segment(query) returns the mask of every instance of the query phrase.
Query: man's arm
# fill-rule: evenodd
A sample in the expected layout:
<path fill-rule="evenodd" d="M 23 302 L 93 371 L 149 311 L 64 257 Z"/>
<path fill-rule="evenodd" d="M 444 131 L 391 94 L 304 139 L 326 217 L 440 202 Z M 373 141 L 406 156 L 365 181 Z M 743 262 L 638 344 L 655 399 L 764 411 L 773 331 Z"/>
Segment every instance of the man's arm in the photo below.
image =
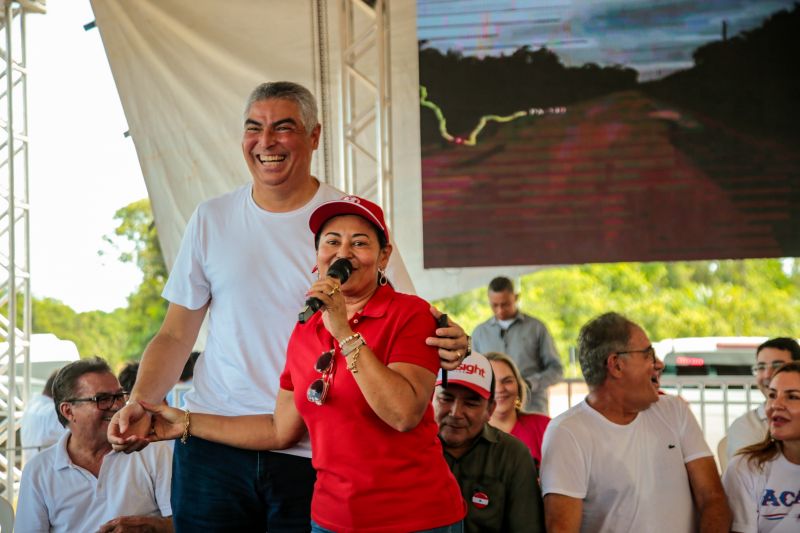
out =
<path fill-rule="evenodd" d="M 550 493 L 544 496 L 544 508 L 546 527 L 547 533 L 576 533 L 580 531 L 583 500 L 555 493 Z"/>
<path fill-rule="evenodd" d="M 427 337 L 426 344 L 437 347 L 439 354 L 441 367 L 446 370 L 453 370 L 458 367 L 467 354 L 469 343 L 467 336 L 463 329 L 453 321 L 448 319 L 449 326 L 445 328 L 437 328 L 436 333 L 437 337 Z M 430 310 L 435 319 L 437 319 L 443 314 L 432 305 Z"/>
<path fill-rule="evenodd" d="M 195 342 L 207 310 L 208 304 L 195 310 L 171 303 L 168 308 L 163 324 L 144 352 L 131 398 L 127 405 L 113 416 L 108 432 L 109 440 L 117 451 L 138 451 L 147 445 L 146 437 L 150 429 L 150 417 L 139 404 L 140 399 L 153 404 L 161 401 L 176 382 L 187 360 Z"/>
<path fill-rule="evenodd" d="M 686 463 L 686 467 L 691 487 L 694 502 L 700 517 L 700 533 L 717 532 L 729 532 L 732 520 L 731 514 L 713 457 L 703 457 Z"/>
<path fill-rule="evenodd" d="M 99 528 L 98 533 L 173 533 L 173 527 L 172 517 L 132 516 L 122 516 L 114 519 L 104 524 Z"/>

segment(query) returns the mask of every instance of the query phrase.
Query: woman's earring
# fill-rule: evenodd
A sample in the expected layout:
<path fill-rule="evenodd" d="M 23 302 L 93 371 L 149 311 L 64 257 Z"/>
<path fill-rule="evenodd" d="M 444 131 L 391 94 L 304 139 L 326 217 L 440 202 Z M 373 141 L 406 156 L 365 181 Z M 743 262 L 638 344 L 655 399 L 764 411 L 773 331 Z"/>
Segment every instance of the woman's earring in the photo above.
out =
<path fill-rule="evenodd" d="M 522 403 L 521 398 L 517 397 L 515 401 L 515 407 L 517 410 L 521 409 L 522 405 Z"/>
<path fill-rule="evenodd" d="M 385 286 L 388 282 L 388 280 L 385 274 L 385 270 L 383 269 L 378 269 L 378 282 L 380 286 Z"/>

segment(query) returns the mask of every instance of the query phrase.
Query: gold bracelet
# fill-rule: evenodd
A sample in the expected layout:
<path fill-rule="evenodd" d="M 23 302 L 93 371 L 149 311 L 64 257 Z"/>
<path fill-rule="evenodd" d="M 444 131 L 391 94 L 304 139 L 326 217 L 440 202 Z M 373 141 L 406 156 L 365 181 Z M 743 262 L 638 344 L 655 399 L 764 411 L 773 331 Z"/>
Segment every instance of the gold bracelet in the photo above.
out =
<path fill-rule="evenodd" d="M 182 444 L 186 444 L 190 435 L 190 411 L 186 409 L 184 417 L 184 429 L 183 434 L 180 440 Z"/>
<path fill-rule="evenodd" d="M 340 350 L 342 354 L 346 357 L 362 346 L 366 343 L 360 333 L 356 333 L 350 337 L 340 344 Z"/>
<path fill-rule="evenodd" d="M 358 373 L 357 365 L 357 361 L 360 354 L 360 348 L 363 344 L 355 348 L 355 350 L 348 355 L 353 356 L 348 365 L 347 368 L 352 374 Z"/>

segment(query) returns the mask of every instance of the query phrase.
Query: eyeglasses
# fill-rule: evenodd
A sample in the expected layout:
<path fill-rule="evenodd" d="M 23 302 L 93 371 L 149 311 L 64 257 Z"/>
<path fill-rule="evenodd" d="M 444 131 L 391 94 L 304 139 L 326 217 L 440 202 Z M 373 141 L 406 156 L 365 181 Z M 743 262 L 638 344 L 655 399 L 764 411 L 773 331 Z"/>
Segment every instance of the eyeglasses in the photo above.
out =
<path fill-rule="evenodd" d="M 323 375 L 311 383 L 307 391 L 307 400 L 321 406 L 324 402 L 328 393 L 333 376 L 335 356 L 335 350 L 330 350 L 321 354 L 317 360 L 314 368 Z"/>
<path fill-rule="evenodd" d="M 774 371 L 786 364 L 784 361 L 774 361 L 770 363 L 759 363 L 752 366 L 751 369 L 754 375 L 760 372 L 765 372 L 768 368 Z"/>
<path fill-rule="evenodd" d="M 86 402 L 95 402 L 99 410 L 110 410 L 118 401 L 122 400 L 123 402 L 127 401 L 130 393 L 126 391 L 115 393 L 101 393 L 91 397 L 81 398 L 76 398 L 64 400 L 69 403 Z"/>
<path fill-rule="evenodd" d="M 656 353 L 654 347 L 651 345 L 643 349 L 635 350 L 617 351 L 616 354 L 621 355 L 625 355 L 633 353 L 641 353 L 647 358 L 655 361 L 656 357 Z"/>

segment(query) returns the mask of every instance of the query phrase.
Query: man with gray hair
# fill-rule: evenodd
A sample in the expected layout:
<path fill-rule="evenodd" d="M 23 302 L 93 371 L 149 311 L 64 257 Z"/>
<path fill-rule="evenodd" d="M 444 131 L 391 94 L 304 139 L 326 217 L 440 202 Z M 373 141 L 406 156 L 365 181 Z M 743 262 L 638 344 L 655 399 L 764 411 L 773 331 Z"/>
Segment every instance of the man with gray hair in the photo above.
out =
<path fill-rule="evenodd" d="M 590 392 L 585 400 L 551 421 L 544 436 L 541 478 L 548 532 L 651 532 L 730 531 L 731 516 L 712 454 L 688 405 L 678 397 L 659 394 L 659 375 L 663 367 L 643 329 L 620 314 L 607 313 L 592 320 L 581 328 L 578 341 L 579 361 Z"/>
<path fill-rule="evenodd" d="M 16 518 L 16 532 L 94 533 L 137 531 L 172 532 L 170 489 L 172 454 L 172 443 L 156 443 L 141 454 L 127 455 L 113 451 L 106 437 L 107 426 L 113 414 L 123 406 L 127 395 L 105 361 L 99 358 L 71 362 L 59 371 L 53 382 L 53 398 L 58 419 L 67 431 L 56 444 L 34 457 L 23 471 Z"/>
<path fill-rule="evenodd" d="M 319 143 L 321 132 L 315 99 L 305 87 L 288 81 L 257 85 L 248 99 L 243 125 L 242 152 L 251 176 L 250 182 L 227 194 L 202 203 L 189 220 L 180 249 L 162 295 L 170 302 L 164 323 L 143 354 L 137 380 L 128 405 L 117 414 L 109 429 L 109 439 L 117 448 L 132 452 L 146 445 L 151 419 L 137 400 L 158 403 L 175 384 L 194 345 L 206 313 L 209 318 L 206 348 L 195 369 L 193 389 L 185 395 L 186 411 L 233 416 L 257 415 L 274 412 L 288 342 L 307 290 L 314 280 L 315 249 L 308 227 L 310 214 L 322 203 L 339 199 L 345 194 L 311 175 L 312 156 Z M 315 477 L 308 440 L 281 452 L 243 450 L 192 437 L 187 413 L 184 438 L 175 445 L 172 498 L 176 531 L 306 531 L 310 529 L 310 505 Z M 439 356 L 454 368 L 467 351 L 467 339 L 460 327 L 453 326 L 436 330 L 441 337 L 428 338 L 428 343 L 439 347 Z M 388 275 L 400 292 L 414 292 L 397 252 L 390 259 Z"/>

